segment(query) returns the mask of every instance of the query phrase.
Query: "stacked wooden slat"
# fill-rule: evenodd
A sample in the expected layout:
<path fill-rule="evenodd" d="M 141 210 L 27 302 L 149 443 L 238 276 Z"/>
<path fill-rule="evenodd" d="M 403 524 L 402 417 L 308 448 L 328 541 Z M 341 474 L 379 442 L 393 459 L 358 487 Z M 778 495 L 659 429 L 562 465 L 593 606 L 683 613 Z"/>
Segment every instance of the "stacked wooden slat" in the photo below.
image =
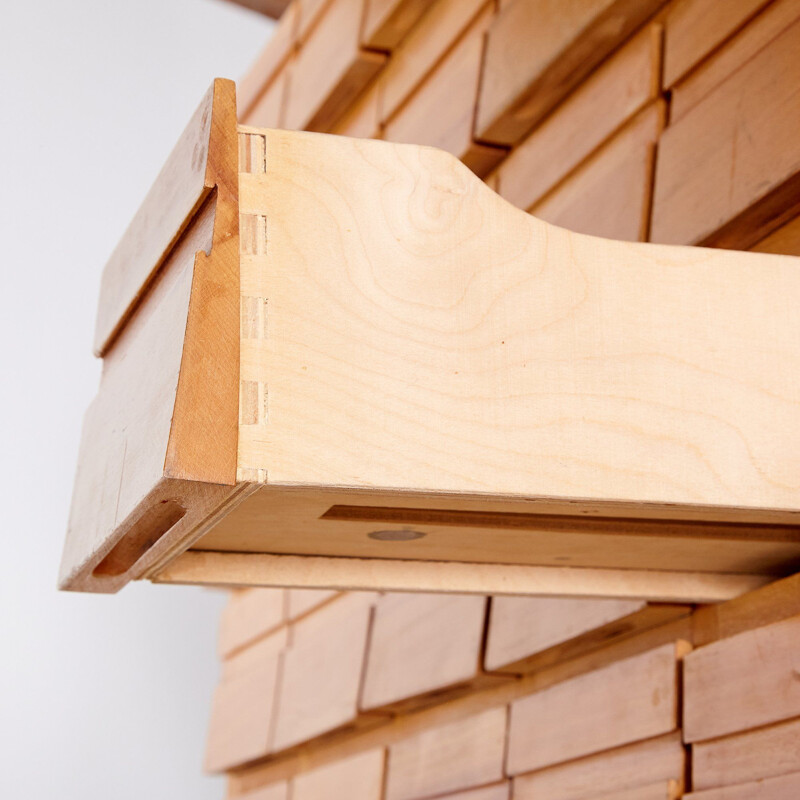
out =
<path fill-rule="evenodd" d="M 223 666 L 209 738 L 207 766 L 230 774 L 230 796 L 266 800 L 337 798 L 504 800 L 646 800 L 689 796 L 707 800 L 800 797 L 800 697 L 797 693 L 798 582 L 714 609 L 623 601 L 351 594 L 249 589 L 232 595 L 219 640 Z M 456 154 L 507 200 L 555 224 L 604 237 L 738 247 L 800 255 L 800 4 L 795 0 L 567 0 L 294 0 L 239 90 L 240 121 L 257 126 L 307 128 L 354 136 L 431 144 Z"/>

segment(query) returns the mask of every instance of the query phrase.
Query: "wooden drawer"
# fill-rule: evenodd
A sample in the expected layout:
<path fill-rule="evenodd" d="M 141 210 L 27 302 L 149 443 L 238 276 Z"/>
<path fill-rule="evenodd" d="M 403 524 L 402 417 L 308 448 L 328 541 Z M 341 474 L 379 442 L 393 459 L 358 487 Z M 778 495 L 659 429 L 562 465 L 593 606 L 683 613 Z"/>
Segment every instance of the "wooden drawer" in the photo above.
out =
<path fill-rule="evenodd" d="M 87 414 L 61 580 L 63 588 L 114 592 L 130 579 L 303 587 L 590 596 L 705 602 L 730 597 L 792 570 L 800 560 L 797 522 L 800 503 L 800 319 L 796 312 L 800 274 L 794 257 L 624 243 L 570 233 L 512 208 L 449 154 L 428 148 L 287 131 L 237 128 L 233 83 L 216 81 L 104 272 L 96 351 L 105 358 L 100 393 Z"/>

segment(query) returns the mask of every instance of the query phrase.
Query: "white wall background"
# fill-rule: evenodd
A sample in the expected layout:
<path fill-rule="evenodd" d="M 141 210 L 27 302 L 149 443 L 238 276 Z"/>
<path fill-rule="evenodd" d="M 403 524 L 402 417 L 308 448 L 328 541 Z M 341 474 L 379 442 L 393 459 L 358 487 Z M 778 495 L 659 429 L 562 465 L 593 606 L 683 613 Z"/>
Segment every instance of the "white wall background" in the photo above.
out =
<path fill-rule="evenodd" d="M 202 776 L 201 764 L 212 691 L 217 674 L 214 637 L 223 595 L 201 590 L 136 584 L 114 597 L 56 593 L 55 586 L 76 458 L 82 412 L 96 391 L 100 366 L 89 354 L 101 268 L 213 77 L 240 77 L 271 33 L 271 22 L 219 0 L 1 0 L 0 9 L 0 484 L 2 495 L 0 578 L 0 797 L 125 800 L 223 797 L 224 782 Z"/>

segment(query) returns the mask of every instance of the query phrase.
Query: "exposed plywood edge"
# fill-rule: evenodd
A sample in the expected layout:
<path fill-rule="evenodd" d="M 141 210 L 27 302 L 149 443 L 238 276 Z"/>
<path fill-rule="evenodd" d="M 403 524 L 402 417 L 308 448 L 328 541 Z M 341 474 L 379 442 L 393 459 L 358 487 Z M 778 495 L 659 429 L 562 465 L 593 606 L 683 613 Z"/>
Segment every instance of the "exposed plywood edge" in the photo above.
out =
<path fill-rule="evenodd" d="M 635 598 L 666 602 L 708 603 L 731 599 L 767 583 L 771 579 L 766 576 L 603 569 L 352 558 L 187 551 L 152 578 L 155 582 L 208 585 L 241 586 L 285 586 L 323 589 L 474 593 L 481 594 Z"/>

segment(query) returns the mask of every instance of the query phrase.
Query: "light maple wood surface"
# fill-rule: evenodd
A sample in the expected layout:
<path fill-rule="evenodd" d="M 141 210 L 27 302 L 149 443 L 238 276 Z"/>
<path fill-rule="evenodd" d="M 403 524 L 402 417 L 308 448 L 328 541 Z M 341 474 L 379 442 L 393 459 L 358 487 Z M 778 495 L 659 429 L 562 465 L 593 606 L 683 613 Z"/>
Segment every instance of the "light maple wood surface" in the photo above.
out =
<path fill-rule="evenodd" d="M 506 708 L 496 708 L 482 712 L 459 722 L 430 729 L 391 746 L 389 750 L 386 800 L 412 800 L 451 792 L 501 780 L 503 776 L 503 759 L 506 725 Z"/>
<path fill-rule="evenodd" d="M 615 793 L 638 792 L 643 785 L 653 783 L 659 787 L 666 787 L 671 780 L 682 786 L 686 765 L 686 753 L 678 731 L 658 738 L 653 738 L 519 776 L 514 778 L 513 800 L 593 800 L 600 796 L 614 797 Z"/>
<path fill-rule="evenodd" d="M 793 617 L 700 648 L 684 660 L 684 738 L 688 742 L 714 738 L 800 715 L 800 680 L 797 673 L 800 660 L 800 617 Z M 731 703 L 731 697 L 737 698 L 737 703 Z"/>
<path fill-rule="evenodd" d="M 502 782 L 494 785 L 466 791 L 453 793 L 446 795 L 446 800 L 510 800 L 510 782 Z"/>
<path fill-rule="evenodd" d="M 225 657 L 269 633 L 284 623 L 287 618 L 287 592 L 281 589 L 248 588 L 232 592 L 220 619 L 218 645 L 220 656 Z"/>
<path fill-rule="evenodd" d="M 266 755 L 273 750 L 273 735 L 281 685 L 282 663 L 288 643 L 287 629 L 283 628 L 224 660 L 221 678 L 214 695 L 206 747 L 205 770 L 212 772 L 220 772 Z"/>
<path fill-rule="evenodd" d="M 756 781 L 736 785 L 719 787 L 690 793 L 683 796 L 688 800 L 792 800 L 800 795 L 800 772 L 787 775 L 761 779 Z"/>
<path fill-rule="evenodd" d="M 693 789 L 700 790 L 729 785 L 735 785 L 800 772 L 800 718 L 710 741 L 694 743 L 691 748 L 692 756 Z"/>
<path fill-rule="evenodd" d="M 640 109 L 657 98 L 659 76 L 661 29 L 658 24 L 649 24 L 626 43 L 604 63 L 562 103 L 557 112 L 547 118 L 511 152 L 498 169 L 501 195 L 520 208 L 529 209 Z"/>
<path fill-rule="evenodd" d="M 431 4 L 429 0 L 366 0 L 362 25 L 362 45 L 368 48 L 383 50 L 392 50 L 415 25 Z"/>
<path fill-rule="evenodd" d="M 291 800 L 382 800 L 386 751 L 382 748 L 378 748 L 299 775 L 291 782 Z"/>
<path fill-rule="evenodd" d="M 667 644 L 653 650 L 562 683 L 514 702 L 511 706 L 506 767 L 508 774 L 514 775 L 671 732 L 678 727 L 678 706 L 676 644 Z"/>
<path fill-rule="evenodd" d="M 387 594 L 379 598 L 375 607 L 360 703 L 362 709 L 386 708 L 399 709 L 431 702 L 430 693 L 439 701 L 447 690 L 465 692 L 492 678 L 482 675 L 480 664 L 487 603 L 486 597 L 462 595 L 432 595 L 423 593 L 414 595 Z"/>
<path fill-rule="evenodd" d="M 520 139 L 606 56 L 620 44 L 663 4 L 663 0 L 570 0 L 566 2 L 537 4 L 533 11 L 529 2 L 511 2 L 496 18 L 489 32 L 476 124 L 476 138 L 489 142 L 512 145 Z"/>

